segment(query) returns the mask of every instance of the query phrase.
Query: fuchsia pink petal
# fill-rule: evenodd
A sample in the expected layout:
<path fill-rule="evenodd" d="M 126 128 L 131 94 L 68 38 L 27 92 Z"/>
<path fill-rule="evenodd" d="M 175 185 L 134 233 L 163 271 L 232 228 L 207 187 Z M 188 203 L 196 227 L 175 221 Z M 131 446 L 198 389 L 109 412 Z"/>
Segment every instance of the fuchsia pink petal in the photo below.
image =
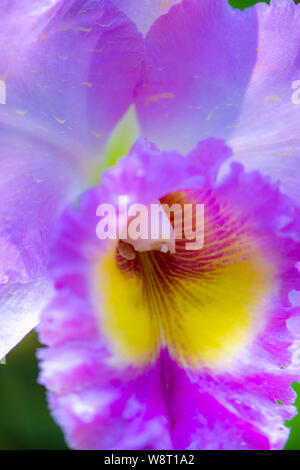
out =
<path fill-rule="evenodd" d="M 300 256 L 300 241 L 299 211 L 287 196 L 282 195 L 278 187 L 257 172 L 246 173 L 240 165 L 233 165 L 229 174 L 218 183 L 217 174 L 221 164 L 231 154 L 221 141 L 211 139 L 202 143 L 186 157 L 170 152 L 159 153 L 157 148 L 143 140 L 136 143 L 130 154 L 103 174 L 103 184 L 84 194 L 76 208 L 70 207 L 61 219 L 57 228 L 51 270 L 58 294 L 44 312 L 39 330 L 40 339 L 48 346 L 39 352 L 41 363 L 40 382 L 49 389 L 49 405 L 56 420 L 62 426 L 70 446 L 81 449 L 276 449 L 283 448 L 289 432 L 284 423 L 295 414 L 294 400 L 296 396 L 290 385 L 299 377 L 299 345 L 292 319 L 298 315 L 297 308 L 289 299 L 299 284 L 300 274 L 296 267 Z M 198 187 L 204 187 L 223 204 L 232 204 L 239 209 L 251 227 L 265 259 L 276 266 L 275 283 L 277 287 L 261 309 L 261 316 L 267 319 L 265 326 L 230 362 L 221 369 L 205 366 L 197 371 L 190 367 L 183 368 L 163 349 L 155 363 L 140 368 L 135 364 L 124 366 L 114 361 L 109 340 L 99 328 L 92 294 L 93 268 L 107 247 L 95 235 L 97 205 L 108 197 L 108 202 L 116 202 L 119 194 L 128 195 L 130 201 L 148 202 L 173 191 Z M 209 164 L 208 154 L 215 155 Z"/>

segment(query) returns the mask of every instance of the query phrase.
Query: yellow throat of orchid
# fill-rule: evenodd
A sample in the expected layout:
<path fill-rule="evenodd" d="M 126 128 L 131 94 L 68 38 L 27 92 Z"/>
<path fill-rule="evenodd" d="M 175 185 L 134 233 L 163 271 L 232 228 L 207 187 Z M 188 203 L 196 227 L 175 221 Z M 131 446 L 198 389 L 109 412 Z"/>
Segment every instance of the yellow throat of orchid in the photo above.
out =
<path fill-rule="evenodd" d="M 263 327 L 266 320 L 260 313 L 262 304 L 270 294 L 274 275 L 272 266 L 264 258 L 246 222 L 235 212 L 235 208 L 218 206 L 207 192 L 196 195 L 206 206 L 204 246 L 201 250 L 188 251 L 184 248 L 186 240 L 176 240 L 176 253 L 170 245 L 166 251 L 163 239 L 154 250 L 151 241 L 141 247 L 129 240 L 122 240 L 115 243 L 110 252 L 103 257 L 97 267 L 97 290 L 101 290 L 102 300 L 98 306 L 101 330 L 105 332 L 119 361 L 139 366 L 154 362 L 163 347 L 167 348 L 171 357 L 184 366 L 199 369 L 203 367 L 219 367 L 233 360 Z M 171 205 L 175 202 L 182 204 L 193 199 L 195 195 L 181 192 L 167 196 L 160 201 Z"/>

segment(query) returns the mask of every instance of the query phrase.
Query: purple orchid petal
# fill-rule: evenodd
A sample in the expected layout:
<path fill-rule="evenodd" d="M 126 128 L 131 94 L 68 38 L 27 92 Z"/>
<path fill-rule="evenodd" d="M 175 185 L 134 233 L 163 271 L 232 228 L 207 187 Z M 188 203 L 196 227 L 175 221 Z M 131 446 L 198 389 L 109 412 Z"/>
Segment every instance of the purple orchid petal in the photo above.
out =
<path fill-rule="evenodd" d="M 64 204 L 74 197 L 79 186 L 79 168 L 75 166 L 72 155 L 63 152 L 55 143 L 51 144 L 18 137 L 13 134 L 2 140 L 1 173 L 0 198 L 1 196 L 0 217 L 0 283 L 28 282 L 46 275 L 50 236 L 53 224 Z"/>
<path fill-rule="evenodd" d="M 300 275 L 296 268 L 300 255 L 299 208 L 266 177 L 257 172 L 246 173 L 240 164 L 233 164 L 228 175 L 218 183 L 217 172 L 231 151 L 220 141 L 212 139 L 201 143 L 185 158 L 174 152 L 161 152 L 142 138 L 117 165 L 104 173 L 101 185 L 85 193 L 76 208 L 70 207 L 60 220 L 55 237 L 51 271 L 57 289 L 55 297 L 44 311 L 39 329 L 40 340 L 48 346 L 38 353 L 41 360 L 40 382 L 49 389 L 49 404 L 54 416 L 63 429 L 71 448 L 88 449 L 279 449 L 285 444 L 289 432 L 284 423 L 296 413 L 291 383 L 299 378 L 299 332 L 294 321 L 300 310 L 289 299 L 299 284 Z M 135 260 L 123 260 L 115 244 L 109 247 L 96 237 L 96 206 L 105 201 L 116 204 L 119 195 L 126 195 L 129 201 L 147 204 L 172 193 L 174 198 L 190 189 L 194 199 L 204 202 L 207 225 L 204 246 L 198 257 L 179 250 L 179 255 L 159 254 L 148 259 L 153 262 L 153 272 L 147 263 L 139 270 Z M 157 330 L 153 319 L 161 315 L 164 343 L 151 341 Z M 141 305 L 147 304 L 148 297 L 138 292 L 150 293 L 149 324 L 141 322 Z M 229 349 L 225 351 L 223 341 L 231 328 L 236 329 L 239 346 L 232 348 L 235 339 L 229 334 Z M 244 309 L 251 311 L 251 327 L 244 332 L 242 320 Z M 150 268 L 148 292 L 146 276 L 143 286 L 131 282 L 142 272 L 144 276 Z M 244 286 L 252 285 L 250 295 L 242 301 L 239 295 Z M 107 329 L 105 313 L 117 321 L 111 329 Z M 142 343 L 137 355 L 130 348 L 141 341 L 145 337 L 146 351 Z M 255 275 L 251 281 L 251 265 L 246 264 L 253 254 Z M 198 314 L 202 320 L 189 330 L 188 325 Z M 221 347 L 220 356 L 211 362 L 209 348 L 215 353 Z M 222 285 L 218 287 L 225 266 L 230 267 Z M 219 325 L 226 310 L 224 329 L 218 333 Z M 211 325 L 212 340 L 210 345 L 207 325 Z M 196 295 L 196 310 L 189 310 Z M 232 269 L 238 269 L 238 276 L 231 278 Z M 192 343 L 198 351 L 193 360 Z M 197 298 L 197 281 L 202 294 Z M 99 269 L 104 269 L 103 278 L 99 275 Z M 193 344 L 194 333 L 200 336 Z M 103 265 L 108 258 L 112 264 Z M 252 309 L 252 295 L 256 300 Z"/>
<path fill-rule="evenodd" d="M 6 26 L 0 31 L 0 47 L 2 52 L 0 60 L 0 74 L 5 80 L 7 92 L 7 106 L 2 106 L 0 118 L 3 123 L 53 142 L 58 142 L 82 161 L 100 156 L 106 138 L 132 101 L 133 90 L 139 77 L 142 51 L 142 38 L 135 25 L 121 12 L 108 1 L 93 2 L 77 0 L 73 2 L 62 1 L 44 2 L 44 9 L 39 2 L 35 8 L 27 4 L 23 7 L 18 6 L 18 2 L 4 2 L 1 13 L 6 19 Z M 20 15 L 24 15 L 24 21 L 19 29 Z"/>
<path fill-rule="evenodd" d="M 271 175 L 274 181 L 281 180 L 281 188 L 289 195 L 299 200 L 300 196 L 298 180 L 299 164 L 299 150 L 298 127 L 300 116 L 300 64 L 299 60 L 300 36 L 300 8 L 291 0 L 284 1 L 272 0 L 270 5 L 259 4 L 242 12 L 232 9 L 226 0 L 212 2 L 184 0 L 155 22 L 146 37 L 146 55 L 143 77 L 136 93 L 136 101 L 143 133 L 162 148 L 186 151 L 195 146 L 198 140 L 210 136 L 226 138 L 234 153 L 234 158 L 252 169 L 258 168 L 265 173 Z"/>
<path fill-rule="evenodd" d="M 31 282 L 19 283 L 0 284 L 0 291 L 1 300 L 0 309 L 0 360 L 10 351 L 10 349 L 20 342 L 28 333 L 31 329 L 35 328 L 39 321 L 40 313 L 49 301 L 54 292 L 51 281 L 45 278 L 41 278 Z"/>
<path fill-rule="evenodd" d="M 296 82 L 300 79 L 300 7 L 291 0 L 283 1 L 276 1 L 272 0 L 271 5 L 259 4 L 255 6 L 258 24 L 257 58 L 233 134 L 228 141 L 233 149 L 235 158 L 245 164 L 247 168 L 252 169 L 256 168 L 272 176 L 275 181 L 280 180 L 282 189 L 291 196 L 300 201 L 300 190 L 298 178 L 300 167 L 300 144 L 299 133 L 300 111 L 300 82 Z"/>
<path fill-rule="evenodd" d="M 165 1 L 157 0 L 132 0 L 129 2 L 126 0 L 113 0 L 113 3 L 129 17 L 137 26 L 139 30 L 145 35 L 149 30 L 152 25 L 157 18 L 164 14 L 166 14 L 173 5 L 180 2 L 182 0 L 169 0 Z"/>
<path fill-rule="evenodd" d="M 103 148 L 109 134 L 132 101 L 133 90 L 139 77 L 142 51 L 142 37 L 133 23 L 119 10 L 108 1 L 103 2 L 48 0 L 29 2 L 5 1 L 0 5 L 0 14 L 4 19 L 0 32 L 0 80 L 5 83 L 6 104 L 0 104 L 1 173 L 0 198 L 0 283 L 11 283 L 13 289 L 20 283 L 30 283 L 46 275 L 49 251 L 49 239 L 53 224 L 63 206 L 76 196 L 87 184 L 88 173 L 93 165 L 103 157 Z M 4 303 L 0 329 L 0 336 L 9 327 L 19 333 L 16 337 L 19 342 L 21 332 L 26 333 L 37 324 L 37 316 L 23 315 L 21 306 L 15 309 L 21 316 L 14 315 L 7 308 L 7 324 Z M 15 345 L 15 335 L 7 335 L 5 353 Z M 37 305 L 42 303 L 43 292 L 39 292 L 40 300 Z M 16 298 L 22 303 L 22 296 L 16 294 Z"/>
<path fill-rule="evenodd" d="M 223 138 L 230 134 L 240 109 L 256 59 L 257 25 L 256 13 L 253 8 L 242 12 L 229 6 L 227 1 L 184 0 L 179 4 L 173 6 L 167 14 L 162 16 L 154 23 L 145 40 L 146 57 L 142 80 L 136 92 L 136 100 L 143 133 L 161 148 L 185 151 L 195 147 L 198 141 L 211 136 Z"/>

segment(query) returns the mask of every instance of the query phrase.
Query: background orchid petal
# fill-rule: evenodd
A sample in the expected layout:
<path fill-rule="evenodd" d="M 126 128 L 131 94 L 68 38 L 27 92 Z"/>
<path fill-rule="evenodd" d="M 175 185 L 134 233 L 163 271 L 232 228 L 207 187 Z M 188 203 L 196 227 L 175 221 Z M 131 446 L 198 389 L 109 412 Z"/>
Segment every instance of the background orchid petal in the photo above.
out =
<path fill-rule="evenodd" d="M 166 14 L 173 5 L 180 2 L 182 0 L 168 0 L 164 1 L 160 0 L 131 0 L 129 3 L 128 0 L 113 0 L 114 4 L 121 10 L 130 18 L 131 18 L 138 27 L 139 31 L 141 31 L 144 35 L 147 33 L 154 22 L 160 15 Z"/>
<path fill-rule="evenodd" d="M 28 282 L 46 274 L 50 239 L 52 226 L 62 207 L 75 195 L 79 185 L 78 168 L 74 164 L 72 156 L 65 153 L 53 143 L 46 144 L 33 139 L 18 138 L 11 134 L 2 140 L 1 156 L 0 213 L 0 283 L 14 282 Z"/>
<path fill-rule="evenodd" d="M 26 286 L 46 275 L 51 231 L 54 222 L 63 206 L 69 202 L 86 186 L 89 169 L 95 160 L 103 158 L 102 152 L 108 136 L 131 102 L 133 90 L 140 73 L 142 46 L 142 37 L 133 23 L 109 1 L 27 1 L 23 2 L 3 0 L 0 6 L 0 14 L 3 19 L 0 34 L 0 79 L 5 92 L 5 104 L 0 104 L 0 287 L 9 284 L 16 291 L 12 310 L 4 299 L 1 318 L 0 336 L 7 335 L 5 350 L 12 347 L 36 324 L 38 307 L 43 305 L 44 292 L 39 289 L 33 314 L 24 299 Z M 22 290 L 14 288 L 22 282 Z M 22 312 L 19 316 L 13 312 Z"/>
<path fill-rule="evenodd" d="M 35 133 L 41 138 L 58 141 L 63 146 L 75 152 L 73 156 L 83 160 L 99 157 L 107 137 L 132 101 L 133 90 L 139 77 L 142 51 L 142 37 L 133 23 L 109 1 L 94 2 L 77 0 L 72 2 L 58 1 L 40 15 L 34 14 L 35 10 L 26 3 L 23 9 L 17 2 L 4 2 L 0 8 L 1 15 L 6 18 L 6 26 L 0 31 L 0 49 L 5 52 L 0 57 L 0 77 L 5 81 L 7 93 L 7 105 L 0 108 L 0 122 L 29 133 Z M 20 15 L 24 15 L 24 23 L 19 29 Z"/>
<path fill-rule="evenodd" d="M 0 285 L 0 295 L 1 299 L 0 304 L 0 360 L 32 329 L 37 326 L 40 313 L 50 299 L 53 291 L 51 282 L 45 278 L 40 278 L 35 281 L 27 283 L 9 283 Z"/>
<path fill-rule="evenodd" d="M 163 149 L 174 149 L 185 152 L 196 146 L 199 140 L 209 137 L 227 137 L 232 131 L 256 60 L 257 22 L 255 9 L 249 9 L 242 12 L 229 6 L 227 1 L 184 0 L 179 4 L 173 6 L 166 15 L 162 15 L 153 25 L 145 40 L 145 63 L 141 82 L 136 90 L 136 103 L 143 134 Z"/>
<path fill-rule="evenodd" d="M 1 202 L 0 207 L 0 333 L 1 353 L 5 354 L 12 348 L 33 328 L 37 325 L 39 315 L 49 298 L 49 290 L 46 284 L 47 266 L 50 247 L 51 230 L 55 220 L 64 204 L 74 197 L 79 186 L 78 165 L 75 165 L 71 155 L 62 150 L 53 143 L 40 142 L 37 138 L 27 138 L 9 133 L 2 138 L 1 156 L 0 195 Z"/>
<path fill-rule="evenodd" d="M 257 168 L 271 175 L 274 180 L 281 180 L 281 189 L 299 201 L 300 195 L 299 179 L 300 163 L 300 141 L 299 134 L 300 112 L 300 83 L 296 81 L 300 79 L 300 7 L 291 0 L 283 1 L 276 1 L 272 0 L 271 5 L 259 4 L 255 6 L 258 22 L 258 29 L 257 58 L 236 126 L 229 142 L 234 152 L 234 157 L 246 165 L 250 169 Z"/>

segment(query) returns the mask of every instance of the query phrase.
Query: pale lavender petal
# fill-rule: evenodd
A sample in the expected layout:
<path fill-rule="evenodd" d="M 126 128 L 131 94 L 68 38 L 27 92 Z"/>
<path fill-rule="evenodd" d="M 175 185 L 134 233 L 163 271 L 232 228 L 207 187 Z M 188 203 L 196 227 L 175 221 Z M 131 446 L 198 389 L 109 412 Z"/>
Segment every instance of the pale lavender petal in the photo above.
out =
<path fill-rule="evenodd" d="M 47 261 L 49 236 L 53 222 L 64 202 L 87 184 L 85 164 L 92 161 L 94 157 L 101 158 L 101 149 L 109 132 L 129 104 L 139 69 L 141 38 L 134 25 L 121 13 L 108 2 L 98 2 L 90 7 L 90 2 L 47 1 L 41 2 L 1 2 L 0 13 L 6 18 L 5 27 L 0 30 L 0 75 L 6 83 L 6 105 L 0 105 L 1 171 L 1 200 L 0 219 L 1 253 L 6 259 L 0 259 L 0 282 L 27 280 L 44 274 L 45 265 Z"/>
<path fill-rule="evenodd" d="M 146 57 L 141 81 L 136 91 L 137 108 L 144 135 L 164 149 L 174 149 L 185 151 L 195 147 L 198 141 L 207 137 L 225 137 L 232 132 L 231 126 L 235 123 L 256 59 L 257 25 L 256 13 L 254 9 L 249 9 L 242 12 L 229 6 L 227 0 L 184 0 L 179 4 L 173 6 L 166 15 L 162 15 L 153 25 L 145 40 Z"/>
<path fill-rule="evenodd" d="M 0 104 L 0 137 L 1 141 L 0 186 L 0 283 L 14 285 L 22 283 L 23 293 L 26 286 L 46 275 L 51 233 L 55 221 L 64 205 L 88 184 L 88 172 L 92 164 L 101 161 L 103 148 L 109 134 L 131 102 L 133 90 L 140 73 L 142 46 L 142 37 L 133 23 L 107 0 L 98 2 L 50 0 L 20 2 L 4 0 L 0 6 L 2 22 L 0 33 L 0 80 L 5 92 L 5 104 Z M 28 325 L 18 327 L 18 320 L 4 303 L 0 329 L 0 334 L 7 334 L 6 348 L 11 347 L 36 324 L 36 315 L 31 318 L 28 312 Z M 17 302 L 23 303 L 22 295 L 16 290 L 14 309 L 18 311 Z M 44 291 L 40 290 L 36 304 L 37 308 L 43 301 Z M 13 332 L 8 336 L 8 328 Z"/>
<path fill-rule="evenodd" d="M 46 274 L 50 237 L 53 224 L 64 204 L 74 197 L 79 186 L 79 166 L 74 165 L 73 156 L 63 151 L 54 143 L 39 142 L 37 138 L 26 139 L 8 133 L 2 140 L 1 152 L 0 217 L 0 283 L 14 282 L 26 282 L 40 277 Z"/>
<path fill-rule="evenodd" d="M 0 360 L 32 329 L 36 327 L 39 321 L 40 312 L 49 301 L 53 293 L 52 283 L 44 277 L 35 281 L 27 283 L 9 284 L 0 284 L 0 295 L 1 299 L 0 306 Z"/>
<path fill-rule="evenodd" d="M 242 107 L 233 134 L 229 140 L 235 154 L 235 158 L 243 163 L 250 169 L 256 168 L 271 175 L 274 181 L 280 180 L 282 189 L 291 196 L 300 201 L 299 173 L 300 169 L 300 140 L 299 133 L 300 111 L 300 79 L 300 6 L 295 4 L 292 0 L 280 1 L 271 0 L 271 5 L 259 4 L 255 7 L 258 23 L 257 59 L 247 89 Z"/>
<path fill-rule="evenodd" d="M 132 100 L 133 90 L 140 75 L 142 48 L 142 37 L 133 23 L 119 10 L 108 1 L 91 2 L 86 0 L 68 2 L 62 1 L 28 2 L 21 6 L 18 1 L 9 1 L 1 2 L 0 13 L 5 20 L 0 31 L 0 77 L 6 82 L 7 106 L 0 106 L 0 122 L 10 125 L 13 129 L 35 134 L 41 138 L 57 142 L 74 153 L 74 159 L 83 159 L 100 158 L 105 140 Z"/>

